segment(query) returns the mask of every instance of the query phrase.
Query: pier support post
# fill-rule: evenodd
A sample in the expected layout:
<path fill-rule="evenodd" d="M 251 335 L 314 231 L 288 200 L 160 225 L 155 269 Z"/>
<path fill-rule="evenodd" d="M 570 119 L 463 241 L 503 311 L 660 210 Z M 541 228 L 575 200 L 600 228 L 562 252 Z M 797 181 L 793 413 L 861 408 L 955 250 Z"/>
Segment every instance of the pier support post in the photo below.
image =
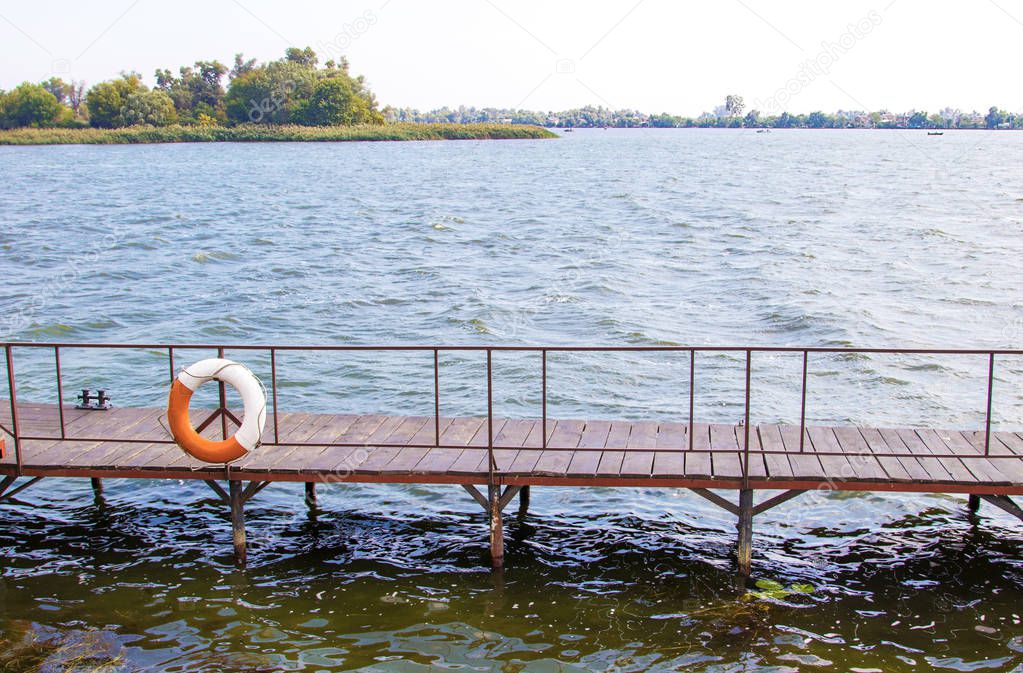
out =
<path fill-rule="evenodd" d="M 236 566 L 240 568 L 245 566 L 247 561 L 246 538 L 244 519 L 244 502 L 242 485 L 240 481 L 232 480 L 229 484 L 229 496 L 231 515 L 233 541 Z"/>
<path fill-rule="evenodd" d="M 519 507 L 518 512 L 519 516 L 524 516 L 527 514 L 530 502 L 530 486 L 526 485 L 521 488 L 519 492 Z"/>
<path fill-rule="evenodd" d="M 317 505 L 316 486 L 314 482 L 305 482 L 305 503 L 309 509 L 316 509 Z"/>
<path fill-rule="evenodd" d="M 490 522 L 490 543 L 492 562 L 492 567 L 496 569 L 503 568 L 504 556 L 504 540 L 502 514 L 500 500 L 500 487 L 492 484 L 488 489 L 488 495 Z"/>
<path fill-rule="evenodd" d="M 968 500 L 968 509 L 970 513 L 975 513 L 979 511 L 980 505 L 980 497 L 974 494 L 970 494 Z"/>
<path fill-rule="evenodd" d="M 753 505 L 753 489 L 742 489 L 739 493 L 738 522 L 737 526 L 738 532 L 738 542 L 737 551 L 738 569 L 740 577 L 749 577 L 751 570 L 752 541 Z"/>
<path fill-rule="evenodd" d="M 102 479 L 98 478 L 91 478 L 91 484 L 94 494 L 97 498 L 101 498 L 103 494 L 103 488 Z"/>

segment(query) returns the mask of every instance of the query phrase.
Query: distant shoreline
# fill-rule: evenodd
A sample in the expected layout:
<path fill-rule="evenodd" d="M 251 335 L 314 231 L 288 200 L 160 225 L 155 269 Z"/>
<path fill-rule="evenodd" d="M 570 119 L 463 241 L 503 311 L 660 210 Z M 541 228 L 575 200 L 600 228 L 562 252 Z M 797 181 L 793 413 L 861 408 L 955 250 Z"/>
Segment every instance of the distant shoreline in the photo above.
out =
<path fill-rule="evenodd" d="M 559 137 L 551 131 L 537 126 L 504 124 L 438 124 L 393 123 L 381 125 L 370 124 L 353 126 L 243 125 L 231 127 L 217 126 L 135 126 L 113 129 L 23 128 L 0 131 L 0 145 L 45 145 L 90 144 L 94 145 L 217 142 L 340 142 L 365 141 L 490 140 L 539 139 Z"/>

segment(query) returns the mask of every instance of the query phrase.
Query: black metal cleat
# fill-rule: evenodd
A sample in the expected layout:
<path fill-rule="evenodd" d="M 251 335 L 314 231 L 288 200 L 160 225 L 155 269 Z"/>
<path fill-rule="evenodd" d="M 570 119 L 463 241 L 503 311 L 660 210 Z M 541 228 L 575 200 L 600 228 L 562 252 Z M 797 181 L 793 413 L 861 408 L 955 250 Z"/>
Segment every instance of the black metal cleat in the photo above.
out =
<path fill-rule="evenodd" d="M 80 402 L 75 408 L 77 409 L 88 410 L 92 409 L 91 402 L 93 398 L 90 389 L 82 389 L 82 393 L 76 397 Z"/>
<path fill-rule="evenodd" d="M 99 389 L 96 399 L 96 404 L 94 409 L 99 410 L 109 410 L 111 407 L 110 402 L 111 398 L 107 395 L 107 391 L 104 389 Z"/>
<path fill-rule="evenodd" d="M 105 389 L 99 389 L 96 395 L 92 395 L 91 389 L 82 389 L 82 393 L 76 397 L 81 402 L 74 408 L 82 410 L 107 410 L 111 408 L 110 399 Z"/>

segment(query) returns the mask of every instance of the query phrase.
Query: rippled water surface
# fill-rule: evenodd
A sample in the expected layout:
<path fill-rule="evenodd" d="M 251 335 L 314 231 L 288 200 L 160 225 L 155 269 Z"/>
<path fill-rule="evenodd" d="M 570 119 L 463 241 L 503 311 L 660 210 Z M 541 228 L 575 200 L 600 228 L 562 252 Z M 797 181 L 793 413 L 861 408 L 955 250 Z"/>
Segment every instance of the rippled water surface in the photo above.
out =
<path fill-rule="evenodd" d="M 549 141 L 0 148 L 1 338 L 46 341 L 409 344 L 725 344 L 979 347 L 1022 346 L 1023 135 L 1010 133 L 806 132 L 592 130 Z M 759 588 L 734 583 L 734 519 L 693 494 L 679 490 L 534 488 L 529 513 L 507 517 L 507 570 L 499 576 L 488 570 L 487 529 L 479 508 L 458 486 L 338 485 L 321 488 L 319 510 L 307 512 L 299 485 L 272 484 L 249 504 L 250 568 L 234 571 L 225 509 L 201 483 L 108 481 L 104 498 L 95 502 L 87 482 L 48 479 L 0 510 L 0 670 L 65 670 L 76 662 L 122 670 L 628 671 L 849 670 L 1014 670 L 1023 664 L 1023 524 L 987 505 L 971 518 L 961 496 L 833 492 L 793 500 L 755 520 L 754 572 Z M 979 427 L 984 413 L 986 361 L 983 357 L 817 357 L 811 361 L 808 415 L 816 421 Z M 551 355 L 551 415 L 681 419 L 688 411 L 688 355 Z M 431 356 L 282 354 L 281 408 L 427 414 L 433 409 Z M 116 355 L 65 350 L 65 388 L 108 386 L 119 404 L 162 404 L 166 396 L 167 355 L 146 349 Z M 696 414 L 703 419 L 734 423 L 742 414 L 743 355 L 699 355 Z M 758 355 L 754 361 L 754 421 L 798 421 L 800 357 Z M 495 410 L 505 415 L 536 415 L 539 402 L 538 357 L 498 352 L 495 356 Z M 486 410 L 480 354 L 443 355 L 441 381 L 444 413 L 471 414 Z M 999 362 L 993 419 L 1000 428 L 1021 426 L 1023 366 L 1008 356 Z M 26 400 L 53 401 L 52 363 L 47 353 L 18 349 L 19 394 Z M 231 352 L 267 378 L 267 354 Z"/>

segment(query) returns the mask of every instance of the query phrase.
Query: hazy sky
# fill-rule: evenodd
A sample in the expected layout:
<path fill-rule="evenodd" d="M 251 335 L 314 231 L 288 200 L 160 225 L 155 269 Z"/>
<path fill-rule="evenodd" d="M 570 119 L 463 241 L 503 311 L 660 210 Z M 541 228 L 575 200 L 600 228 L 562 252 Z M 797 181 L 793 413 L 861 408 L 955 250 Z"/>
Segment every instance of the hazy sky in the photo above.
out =
<path fill-rule="evenodd" d="M 995 105 L 1018 112 L 1023 106 L 1019 45 L 1023 42 L 1023 0 L 981 0 L 971 3 L 878 0 L 874 2 L 807 2 L 635 0 L 592 2 L 365 0 L 322 2 L 255 0 L 180 0 L 172 3 L 146 0 L 52 1 L 43 3 L 0 3 L 0 89 L 57 75 L 93 83 L 134 68 L 152 84 L 154 70 L 215 58 L 229 65 L 236 51 L 263 60 L 279 57 L 287 46 L 312 46 L 325 59 L 345 54 L 355 73 L 365 75 L 382 104 L 422 108 L 467 105 L 556 110 L 589 104 L 691 115 L 710 110 L 729 93 L 744 95 L 748 107 L 774 112 L 850 109 L 936 110 L 948 106 L 980 110 Z"/>

